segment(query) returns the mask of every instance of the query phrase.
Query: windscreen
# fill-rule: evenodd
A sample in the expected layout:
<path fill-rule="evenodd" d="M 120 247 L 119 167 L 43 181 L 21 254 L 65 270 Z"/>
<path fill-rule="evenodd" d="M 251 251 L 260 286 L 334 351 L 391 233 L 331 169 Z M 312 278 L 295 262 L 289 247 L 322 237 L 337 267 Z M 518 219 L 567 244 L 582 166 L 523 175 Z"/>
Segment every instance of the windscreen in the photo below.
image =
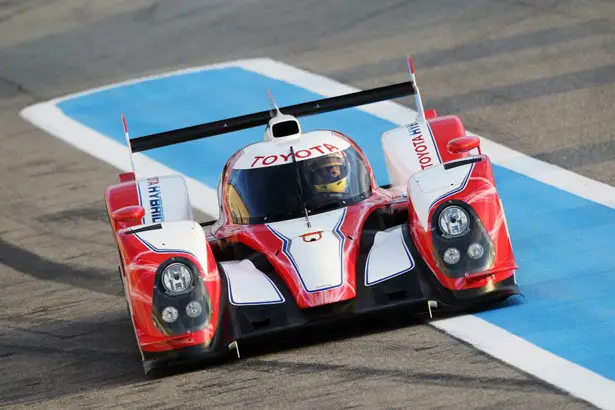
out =
<path fill-rule="evenodd" d="M 242 224 L 256 224 L 273 222 L 302 217 L 305 216 L 304 203 L 309 215 L 337 209 L 356 203 L 370 196 L 372 192 L 370 177 L 366 166 L 358 152 L 351 146 L 346 150 L 315 158 L 268 167 L 232 170 L 227 188 L 226 199 L 233 223 Z"/>

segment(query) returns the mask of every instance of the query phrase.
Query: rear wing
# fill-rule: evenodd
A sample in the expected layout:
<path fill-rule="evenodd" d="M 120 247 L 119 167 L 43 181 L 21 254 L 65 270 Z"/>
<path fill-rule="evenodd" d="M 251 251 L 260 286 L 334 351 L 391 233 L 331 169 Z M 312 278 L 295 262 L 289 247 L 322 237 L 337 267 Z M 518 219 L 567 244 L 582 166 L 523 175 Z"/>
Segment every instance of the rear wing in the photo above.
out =
<path fill-rule="evenodd" d="M 412 61 L 408 56 L 408 66 L 410 77 L 409 81 L 352 93 L 279 108 L 275 107 L 278 112 L 296 117 L 301 117 L 324 113 L 413 95 L 415 96 L 415 103 L 418 113 L 418 120 L 425 120 L 425 115 L 416 81 Z M 153 149 L 191 141 L 215 136 L 268 124 L 273 115 L 271 109 L 259 112 L 202 124 L 129 139 L 125 118 L 123 118 L 125 132 L 131 158 L 133 154 Z"/>
<path fill-rule="evenodd" d="M 267 124 L 271 118 L 270 110 L 255 113 L 169 131 L 135 138 L 130 140 L 130 146 L 132 153 L 136 153 L 171 145 L 209 137 L 255 127 Z M 324 113 L 416 94 L 416 90 L 412 81 L 396 84 L 358 92 L 279 108 L 282 113 L 298 117 L 306 116 Z"/>

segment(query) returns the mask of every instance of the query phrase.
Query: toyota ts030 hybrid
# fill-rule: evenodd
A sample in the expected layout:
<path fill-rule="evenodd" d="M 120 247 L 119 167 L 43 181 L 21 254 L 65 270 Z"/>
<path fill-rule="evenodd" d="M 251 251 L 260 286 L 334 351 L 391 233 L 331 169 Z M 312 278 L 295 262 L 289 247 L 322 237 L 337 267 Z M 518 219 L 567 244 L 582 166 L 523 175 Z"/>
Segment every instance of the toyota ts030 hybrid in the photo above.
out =
<path fill-rule="evenodd" d="M 133 172 L 120 174 L 120 183 L 109 187 L 105 194 L 106 206 L 119 253 L 121 277 L 145 372 L 177 363 L 219 357 L 238 348 L 239 342 L 309 325 L 396 307 L 431 314 L 433 309 L 462 310 L 502 300 L 519 292 L 515 277 L 515 263 L 503 208 L 495 185 L 489 158 L 481 152 L 479 138 L 466 135 L 462 122 L 455 115 L 440 116 L 433 110 L 424 111 L 410 59 L 410 81 L 345 95 L 279 108 L 275 104 L 266 111 L 131 139 L 123 121 L 132 160 L 145 150 L 265 125 L 264 140 L 247 146 L 228 158 L 217 187 L 219 214 L 216 221 L 200 223 L 194 220 L 186 182 L 181 175 L 145 175 L 133 166 Z M 390 179 L 388 186 L 378 186 L 367 158 L 351 137 L 334 130 L 303 131 L 297 118 L 401 97 L 413 94 L 418 115 L 406 124 L 380 135 Z"/>

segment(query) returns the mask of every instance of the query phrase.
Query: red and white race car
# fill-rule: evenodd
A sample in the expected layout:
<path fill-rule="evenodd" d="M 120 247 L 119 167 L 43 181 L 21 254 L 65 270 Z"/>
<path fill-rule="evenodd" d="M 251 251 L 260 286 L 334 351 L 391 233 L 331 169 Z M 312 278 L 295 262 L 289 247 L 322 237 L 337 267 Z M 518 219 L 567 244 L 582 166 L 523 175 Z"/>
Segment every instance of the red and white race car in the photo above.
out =
<path fill-rule="evenodd" d="M 329 320 L 406 306 L 409 312 L 432 313 L 432 309 L 462 310 L 504 299 L 519 292 L 515 277 L 516 266 L 502 205 L 496 189 L 489 158 L 480 152 L 479 138 L 467 136 L 459 118 L 424 110 L 412 68 L 408 82 L 266 111 L 130 140 L 125 126 L 131 157 L 146 150 L 266 124 L 264 140 L 240 149 L 226 163 L 218 187 L 219 215 L 216 221 L 201 224 L 194 220 L 186 183 L 182 175 L 148 176 L 135 172 L 120 174 L 120 183 L 108 188 L 104 197 L 120 257 L 120 273 L 145 371 L 187 361 L 221 357 L 244 340 Z M 418 115 L 407 124 L 381 135 L 391 186 L 377 186 L 370 164 L 359 146 L 349 137 L 333 130 L 303 132 L 297 118 L 351 107 L 414 94 Z"/>

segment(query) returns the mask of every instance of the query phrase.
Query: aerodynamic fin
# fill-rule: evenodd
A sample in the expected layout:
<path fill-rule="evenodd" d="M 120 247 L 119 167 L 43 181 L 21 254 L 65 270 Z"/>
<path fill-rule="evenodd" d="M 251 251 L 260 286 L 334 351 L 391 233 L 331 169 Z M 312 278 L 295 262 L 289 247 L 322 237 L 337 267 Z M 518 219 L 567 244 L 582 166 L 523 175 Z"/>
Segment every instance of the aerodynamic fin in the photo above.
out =
<path fill-rule="evenodd" d="M 270 90 L 268 89 L 267 88 L 268 99 L 269 97 L 270 110 L 271 110 L 270 114 L 272 118 L 278 115 L 282 115 L 282 114 Z"/>
<path fill-rule="evenodd" d="M 124 112 L 123 114 L 122 112 L 121 116 L 124 134 L 128 148 L 132 171 L 135 175 L 137 174 L 133 158 L 133 154 L 132 149 L 131 142 L 128 129 L 127 122 Z"/>
<path fill-rule="evenodd" d="M 425 121 L 425 113 L 421 98 L 419 89 L 416 80 L 412 58 L 408 54 L 407 58 L 410 80 L 414 84 L 415 92 L 414 96 L 416 109 L 418 113 L 417 120 L 421 121 Z"/>

